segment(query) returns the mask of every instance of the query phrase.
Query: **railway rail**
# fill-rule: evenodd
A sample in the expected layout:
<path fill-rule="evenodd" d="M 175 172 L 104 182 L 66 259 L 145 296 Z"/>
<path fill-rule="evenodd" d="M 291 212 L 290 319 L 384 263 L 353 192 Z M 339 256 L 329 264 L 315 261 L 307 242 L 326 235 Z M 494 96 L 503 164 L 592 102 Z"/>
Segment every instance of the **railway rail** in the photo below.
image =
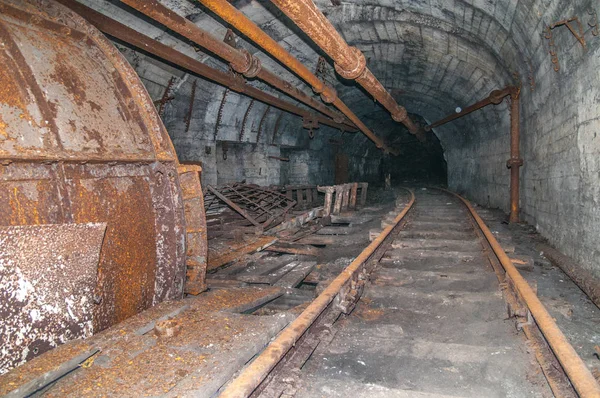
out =
<path fill-rule="evenodd" d="M 220 397 L 240 397 L 321 396 L 325 393 L 334 396 L 408 396 L 415 391 L 433 391 L 432 396 L 521 396 L 600 397 L 600 386 L 538 298 L 535 291 L 521 275 L 503 248 L 470 203 L 458 195 L 439 189 L 424 189 L 409 193 L 408 199 L 396 207 L 396 216 L 383 221 L 384 228 L 371 243 L 329 286 L 250 363 L 222 389 Z M 378 318 L 377 327 L 364 319 Z M 389 384 L 391 390 L 379 391 L 382 385 Z M 515 333 L 515 326 L 530 342 L 526 344 L 522 334 Z M 347 317 L 355 308 L 359 316 Z M 537 383 L 533 382 L 532 367 L 538 378 Z M 524 345 L 532 348 L 532 354 L 525 351 Z M 533 355 L 538 364 L 532 365 Z"/>

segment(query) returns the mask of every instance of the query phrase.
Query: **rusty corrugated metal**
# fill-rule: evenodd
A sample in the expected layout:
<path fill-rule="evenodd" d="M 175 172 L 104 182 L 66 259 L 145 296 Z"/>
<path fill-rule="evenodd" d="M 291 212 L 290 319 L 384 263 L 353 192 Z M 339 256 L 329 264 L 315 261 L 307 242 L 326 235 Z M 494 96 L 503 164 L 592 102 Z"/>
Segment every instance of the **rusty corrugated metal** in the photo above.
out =
<path fill-rule="evenodd" d="M 94 331 L 99 331 L 164 300 L 182 297 L 185 280 L 185 230 L 184 207 L 178 173 L 178 161 L 171 142 L 145 89 L 134 71 L 117 50 L 102 34 L 69 9 L 53 1 L 29 0 L 0 0 L 0 151 L 0 226 L 101 222 L 108 226 L 98 266 L 93 323 Z"/>

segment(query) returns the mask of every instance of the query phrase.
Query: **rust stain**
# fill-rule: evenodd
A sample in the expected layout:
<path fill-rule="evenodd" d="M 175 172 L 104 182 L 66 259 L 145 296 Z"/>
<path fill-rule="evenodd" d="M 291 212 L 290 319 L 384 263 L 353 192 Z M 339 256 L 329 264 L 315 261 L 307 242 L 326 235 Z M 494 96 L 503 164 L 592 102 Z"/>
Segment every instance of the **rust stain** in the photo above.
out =
<path fill-rule="evenodd" d="M 129 177 L 93 179 L 76 176 L 69 190 L 73 201 L 72 207 L 75 222 L 85 222 L 89 220 L 102 220 L 108 223 L 104 250 L 99 264 L 97 293 L 102 301 L 96 309 L 94 330 L 101 330 L 112 324 L 119 322 L 151 306 L 154 289 L 154 268 L 157 261 L 156 254 L 154 215 L 149 188 L 142 178 Z"/>
<path fill-rule="evenodd" d="M 26 106 L 23 98 L 23 94 L 20 86 L 18 85 L 14 75 L 10 67 L 2 67 L 0 70 L 0 102 L 10 107 L 19 109 L 26 113 Z M 0 57 L 3 65 L 10 65 L 6 55 L 0 52 Z"/>
<path fill-rule="evenodd" d="M 87 87 L 84 81 L 79 76 L 82 71 L 75 70 L 65 58 L 65 54 L 59 52 L 52 63 L 54 66 L 54 73 L 50 75 L 56 82 L 61 84 L 73 97 L 73 98 L 78 105 L 82 105 L 87 98 L 86 91 L 87 91 Z"/>

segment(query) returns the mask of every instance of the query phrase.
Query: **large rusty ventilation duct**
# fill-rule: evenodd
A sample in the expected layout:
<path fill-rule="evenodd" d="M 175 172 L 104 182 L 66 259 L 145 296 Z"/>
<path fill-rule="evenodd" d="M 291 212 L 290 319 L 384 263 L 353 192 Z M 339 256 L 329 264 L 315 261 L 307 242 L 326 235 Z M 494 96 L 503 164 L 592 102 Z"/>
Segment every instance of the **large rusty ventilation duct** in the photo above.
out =
<path fill-rule="evenodd" d="M 70 234 L 62 246 L 71 254 L 54 258 L 50 252 L 45 268 L 36 269 L 23 257 L 9 259 L 0 264 L 0 312 L 4 319 L 0 326 L 4 351 L 9 352 L 11 360 L 2 364 L 4 370 L 68 340 L 104 329 L 165 300 L 181 298 L 185 289 L 192 294 L 202 291 L 206 257 L 204 212 L 197 168 L 180 165 L 169 137 L 148 94 L 134 71 L 114 46 L 101 33 L 72 11 L 53 1 L 0 0 L 0 180 L 0 241 L 20 239 L 27 233 L 46 233 L 49 239 L 75 225 L 92 226 L 81 230 L 94 233 L 95 226 L 106 225 L 103 239 L 90 239 L 84 234 Z M 85 270 L 76 268 L 84 262 L 75 260 L 76 255 L 96 250 L 98 261 Z M 36 278 L 49 278 L 53 267 L 55 279 L 47 291 L 35 283 Z M 92 275 L 91 279 L 75 283 L 81 274 Z M 63 306 L 70 302 L 68 311 L 52 310 Z M 26 309 L 28 317 L 35 315 L 28 323 L 22 315 Z M 61 284 L 70 287 L 65 291 L 55 288 Z M 17 294 L 26 285 L 28 294 Z"/>

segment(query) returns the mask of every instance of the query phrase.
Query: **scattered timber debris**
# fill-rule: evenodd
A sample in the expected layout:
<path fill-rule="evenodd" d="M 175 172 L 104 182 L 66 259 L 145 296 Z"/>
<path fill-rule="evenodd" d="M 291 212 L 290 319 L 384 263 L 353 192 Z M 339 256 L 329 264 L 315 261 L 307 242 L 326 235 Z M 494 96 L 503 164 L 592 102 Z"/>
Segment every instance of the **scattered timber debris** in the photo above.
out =
<path fill-rule="evenodd" d="M 319 187 L 315 185 L 296 185 L 261 187 L 255 185 L 240 183 L 234 183 L 217 187 L 207 186 L 204 199 L 208 232 L 208 271 L 212 273 L 208 278 L 212 287 L 223 288 L 251 283 L 263 283 L 272 285 L 275 281 L 260 274 L 245 278 L 223 278 L 219 275 L 235 274 L 247 268 L 251 270 L 259 252 L 265 251 L 286 261 L 288 255 L 318 257 L 322 246 L 333 244 L 336 240 L 322 235 L 347 235 L 353 221 L 362 222 L 352 211 L 365 205 L 368 183 L 355 183 L 343 184 L 330 187 Z M 309 267 L 305 265 L 295 271 L 289 278 L 295 280 L 294 276 L 309 275 Z M 332 216 L 340 219 L 332 225 Z M 219 268 L 218 274 L 213 272 Z"/>

